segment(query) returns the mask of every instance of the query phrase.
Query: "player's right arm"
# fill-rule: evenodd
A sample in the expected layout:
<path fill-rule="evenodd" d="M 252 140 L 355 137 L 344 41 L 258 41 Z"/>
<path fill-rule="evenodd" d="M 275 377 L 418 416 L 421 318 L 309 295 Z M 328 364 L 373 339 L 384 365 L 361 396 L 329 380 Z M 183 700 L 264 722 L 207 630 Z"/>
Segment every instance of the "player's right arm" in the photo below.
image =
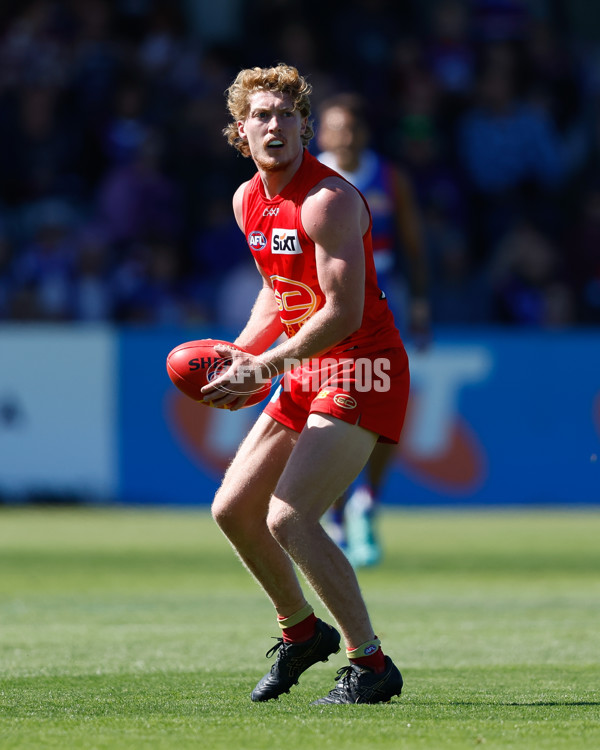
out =
<path fill-rule="evenodd" d="M 234 343 L 238 346 L 253 354 L 260 354 L 267 350 L 279 337 L 283 332 L 283 327 L 279 315 L 279 311 L 272 286 L 270 281 L 257 266 L 262 278 L 263 285 L 254 304 L 248 321 Z M 233 197 L 233 208 L 235 217 L 239 227 L 244 232 L 242 203 L 244 192 L 248 183 L 246 182 L 239 187 Z"/>
<path fill-rule="evenodd" d="M 263 280 L 263 286 L 257 296 L 248 321 L 234 343 L 238 346 L 253 354 L 260 354 L 267 350 L 279 337 L 284 331 L 280 318 L 273 290 L 269 280 L 261 273 Z"/>

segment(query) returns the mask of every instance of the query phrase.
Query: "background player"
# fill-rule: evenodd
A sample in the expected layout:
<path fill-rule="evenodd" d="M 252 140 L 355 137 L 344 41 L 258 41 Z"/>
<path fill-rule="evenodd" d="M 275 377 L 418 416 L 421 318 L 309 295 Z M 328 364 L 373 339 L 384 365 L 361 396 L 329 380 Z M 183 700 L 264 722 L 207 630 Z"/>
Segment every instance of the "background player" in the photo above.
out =
<path fill-rule="evenodd" d="M 374 258 L 379 284 L 388 297 L 398 326 L 402 330 L 406 327 L 419 349 L 426 346 L 430 338 L 430 312 L 428 298 L 428 265 L 423 242 L 418 210 L 408 176 L 369 147 L 369 131 L 366 113 L 366 103 L 360 95 L 351 92 L 337 95 L 323 101 L 320 107 L 317 136 L 320 161 L 334 169 L 359 189 L 369 204 L 373 221 L 372 233 Z M 393 456 L 394 445 L 378 443 L 352 494 L 337 501 L 328 515 L 327 530 L 343 549 L 355 567 L 374 565 L 381 559 L 381 548 L 375 528 L 375 513 L 379 496 Z M 410 292 L 403 281 L 403 273 L 409 278 Z"/>
<path fill-rule="evenodd" d="M 276 610 L 283 636 L 267 655 L 277 653 L 277 660 L 251 693 L 254 701 L 270 700 L 289 690 L 304 670 L 339 650 L 340 636 L 336 629 L 316 618 L 305 597 L 294 568 L 295 563 L 335 619 L 343 635 L 350 664 L 340 670 L 338 686 L 317 703 L 379 703 L 401 693 L 401 673 L 382 649 L 373 629 L 352 565 L 319 524 L 324 511 L 343 493 L 366 462 L 378 440 L 397 442 L 405 415 L 409 384 L 408 361 L 388 304 L 378 287 L 372 255 L 369 211 L 362 195 L 339 175 L 317 161 L 305 148 L 311 138 L 309 86 L 292 66 L 242 70 L 228 90 L 228 108 L 233 120 L 225 130 L 229 142 L 254 161 L 258 173 L 234 193 L 234 212 L 264 280 L 247 325 L 234 343 L 252 353 L 248 355 L 222 350 L 234 357 L 230 369 L 203 389 L 206 402 L 240 408 L 262 373 L 283 373 L 290 360 L 309 362 L 287 373 L 277 395 L 259 417 L 229 467 L 212 506 L 214 518 L 270 598 Z M 384 389 L 356 388 L 358 358 L 364 364 L 387 363 L 388 384 Z M 344 384 L 336 366 L 323 383 L 313 381 L 325 356 L 344 362 Z M 284 331 L 288 339 L 272 347 Z"/>

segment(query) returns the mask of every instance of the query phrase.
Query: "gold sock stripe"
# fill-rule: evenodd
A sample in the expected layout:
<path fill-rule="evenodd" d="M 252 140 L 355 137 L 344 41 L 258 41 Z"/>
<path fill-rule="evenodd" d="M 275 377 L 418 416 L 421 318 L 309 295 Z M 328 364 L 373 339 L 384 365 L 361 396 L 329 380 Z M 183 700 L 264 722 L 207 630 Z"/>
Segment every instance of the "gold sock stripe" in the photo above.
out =
<path fill-rule="evenodd" d="M 307 603 L 302 609 L 283 619 L 278 619 L 278 623 L 281 629 L 288 628 L 293 626 L 301 622 L 314 612 L 313 607 Z"/>
<path fill-rule="evenodd" d="M 350 659 L 355 659 L 371 655 L 376 652 L 379 647 L 381 642 L 377 637 L 375 639 L 367 641 L 356 648 L 351 650 L 346 650 L 346 656 Z"/>

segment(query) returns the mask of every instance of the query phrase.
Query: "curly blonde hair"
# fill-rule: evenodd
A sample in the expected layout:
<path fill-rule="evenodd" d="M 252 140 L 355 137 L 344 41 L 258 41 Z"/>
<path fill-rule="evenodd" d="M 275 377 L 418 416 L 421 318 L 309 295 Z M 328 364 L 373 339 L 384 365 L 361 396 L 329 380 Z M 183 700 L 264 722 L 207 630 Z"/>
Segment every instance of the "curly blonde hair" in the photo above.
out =
<path fill-rule="evenodd" d="M 230 87 L 226 90 L 228 110 L 233 120 L 222 130 L 229 144 L 238 150 L 245 157 L 250 156 L 250 151 L 247 143 L 239 136 L 237 122 L 242 121 L 247 117 L 249 108 L 249 101 L 251 94 L 258 90 L 274 91 L 290 95 L 294 105 L 294 109 L 299 111 L 302 118 L 309 118 L 311 113 L 310 96 L 313 88 L 304 77 L 299 74 L 298 70 L 294 67 L 280 62 L 275 67 L 265 68 L 256 67 L 241 70 Z M 307 146 L 314 134 L 311 121 L 307 119 L 307 127 L 301 136 L 303 145 Z"/>

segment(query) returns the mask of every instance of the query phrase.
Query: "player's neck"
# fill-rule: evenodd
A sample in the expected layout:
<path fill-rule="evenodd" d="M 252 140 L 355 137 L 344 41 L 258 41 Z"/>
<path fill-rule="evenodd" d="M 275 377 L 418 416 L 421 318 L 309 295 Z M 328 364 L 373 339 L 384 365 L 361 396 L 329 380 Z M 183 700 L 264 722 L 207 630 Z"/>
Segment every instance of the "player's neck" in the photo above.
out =
<path fill-rule="evenodd" d="M 288 164 L 274 167 L 262 165 L 258 163 L 256 165 L 261 177 L 264 188 L 266 198 L 271 199 L 280 194 L 291 181 L 302 164 L 303 156 L 303 150 L 296 158 Z"/>

